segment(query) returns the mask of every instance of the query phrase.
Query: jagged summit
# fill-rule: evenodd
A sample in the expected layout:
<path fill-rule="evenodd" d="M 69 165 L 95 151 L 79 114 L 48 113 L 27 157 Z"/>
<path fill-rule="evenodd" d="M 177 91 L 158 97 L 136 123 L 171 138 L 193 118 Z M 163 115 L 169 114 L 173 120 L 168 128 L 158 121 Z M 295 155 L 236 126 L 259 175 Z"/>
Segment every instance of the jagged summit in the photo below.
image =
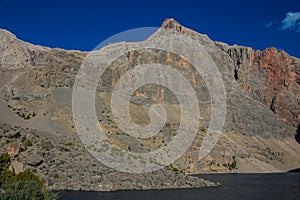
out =
<path fill-rule="evenodd" d="M 212 40 L 205 34 L 202 34 L 197 32 L 182 25 L 174 19 L 172 18 L 168 18 L 164 20 L 161 26 L 162 29 L 166 29 L 175 31 L 176 32 L 183 33 L 181 34 L 186 34 L 190 36 L 195 36 L 200 40 L 204 41 L 207 45 L 211 45 Z"/>
<path fill-rule="evenodd" d="M 0 48 L 7 47 L 8 45 L 9 44 L 14 43 L 18 43 L 18 45 L 26 46 L 28 48 L 36 48 L 37 50 L 40 48 L 45 50 L 45 48 L 50 49 L 52 49 L 51 48 L 33 44 L 20 40 L 16 35 L 9 31 L 5 29 L 0 28 Z M 161 28 L 166 29 L 170 29 L 181 33 L 200 37 L 204 40 L 208 41 L 212 41 L 207 35 L 196 32 L 194 30 L 187 28 L 181 24 L 173 18 L 166 18 L 162 23 Z M 234 44 L 233 46 L 229 45 L 226 43 L 218 41 L 213 41 L 218 47 L 221 47 L 221 49 L 226 51 L 232 47 L 237 48 L 247 48 L 252 49 L 251 47 L 243 46 Z M 273 47 L 269 47 L 262 51 L 266 51 L 267 52 L 272 51 L 283 52 L 284 54 L 288 54 L 286 51 L 282 50 L 278 50 L 277 48 Z M 80 52 L 80 50 L 67 50 L 70 51 L 75 51 Z M 54 48 L 57 49 L 61 49 L 59 48 Z M 295 58 L 298 59 L 300 58 Z"/>
<path fill-rule="evenodd" d="M 163 28 L 176 29 L 177 27 L 181 27 L 182 29 L 182 25 L 178 23 L 175 19 L 171 18 L 168 18 L 164 20 L 161 26 L 161 28 Z"/>

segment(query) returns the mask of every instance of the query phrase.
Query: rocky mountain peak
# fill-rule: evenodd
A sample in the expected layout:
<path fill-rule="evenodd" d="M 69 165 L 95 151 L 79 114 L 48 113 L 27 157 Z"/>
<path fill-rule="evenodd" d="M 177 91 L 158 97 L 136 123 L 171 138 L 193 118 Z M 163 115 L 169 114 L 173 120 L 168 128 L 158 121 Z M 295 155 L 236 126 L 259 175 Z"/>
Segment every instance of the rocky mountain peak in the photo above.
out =
<path fill-rule="evenodd" d="M 182 30 L 180 29 L 185 28 L 177 22 L 177 21 L 172 18 L 167 18 L 167 20 L 166 18 L 162 24 L 161 28 L 169 29 Z"/>
<path fill-rule="evenodd" d="M 226 119 L 222 135 L 212 152 L 200 163 L 198 159 L 198 149 L 201 145 L 208 126 L 211 114 L 210 109 L 210 95 L 205 83 L 190 63 L 186 62 L 183 57 L 175 55 L 169 52 L 157 51 L 150 49 L 143 51 L 133 51 L 120 57 L 109 65 L 104 74 L 99 80 L 95 101 L 95 106 L 99 123 L 113 143 L 123 149 L 141 152 L 148 152 L 161 148 L 172 140 L 180 124 L 180 110 L 176 99 L 170 90 L 154 85 L 148 85 L 135 91 L 130 100 L 133 122 L 147 125 L 149 116 L 148 107 L 158 102 L 166 105 L 171 123 L 166 124 L 158 135 L 148 140 L 137 140 L 125 133 L 115 124 L 111 109 L 110 99 L 112 90 L 121 77 L 129 70 L 141 64 L 158 63 L 173 67 L 181 73 L 191 84 L 195 91 L 201 106 L 200 115 L 204 117 L 199 123 L 199 131 L 192 146 L 173 166 L 186 173 L 217 172 L 228 172 L 233 170 L 231 163 L 236 163 L 238 172 L 273 172 L 284 171 L 294 168 L 299 168 L 299 160 L 300 148 L 295 139 L 296 129 L 300 123 L 300 60 L 290 56 L 284 51 L 271 48 L 261 51 L 246 47 L 235 45 L 231 46 L 221 42 L 214 42 L 207 36 L 186 28 L 173 19 L 166 19 L 159 30 L 151 37 L 163 43 L 166 37 L 171 37 L 179 33 L 193 37 L 209 54 L 221 73 L 225 85 L 227 102 Z M 77 72 L 86 56 L 86 52 L 52 49 L 35 45 L 19 40 L 13 34 L 1 29 L 0 34 L 0 110 L 0 134 L 4 135 L 0 141 L 0 145 L 7 147 L 7 139 L 14 138 L 19 143 L 24 135 L 33 141 L 32 148 L 44 150 L 33 154 L 38 159 L 28 160 L 32 155 L 31 151 L 19 152 L 19 160 L 24 166 L 38 169 L 37 173 L 49 181 L 49 186 L 58 190 L 80 188 L 77 184 L 79 177 L 85 177 L 83 181 L 87 185 L 81 189 L 112 190 L 112 187 L 105 188 L 112 177 L 116 178 L 122 176 L 116 172 L 112 173 L 103 167 L 99 172 L 104 176 L 94 180 L 96 184 L 90 185 L 91 176 L 95 178 L 93 171 L 99 169 L 97 164 L 91 166 L 92 158 L 86 152 L 82 152 L 83 147 L 77 137 L 72 112 L 72 91 Z M 107 52 L 126 46 L 125 42 L 111 45 L 103 50 Z M 52 167 L 54 158 L 62 165 L 57 168 Z M 21 137 L 14 133 L 15 125 L 19 126 Z M 71 176 L 61 171 L 65 169 L 70 169 L 70 174 L 78 174 Z M 176 89 L 178 82 L 170 82 L 169 85 Z M 170 179 L 158 172 L 157 176 L 163 176 L 163 182 Z M 115 188 L 128 188 L 128 185 L 119 185 Z M 156 181 L 156 175 L 150 174 L 151 180 Z M 161 71 L 160 78 L 168 75 Z M 78 155 L 82 155 L 81 159 L 72 159 Z M 39 153 L 44 156 L 42 165 L 40 157 Z M 86 167 L 88 174 L 82 172 Z M 95 189 L 94 185 L 103 185 Z M 29 130 L 36 130 L 33 135 Z M 74 170 L 71 166 L 77 166 Z M 148 188 L 158 184 L 152 184 Z M 47 155 L 42 152 L 47 151 Z"/>
<path fill-rule="evenodd" d="M 174 19 L 172 18 L 168 18 L 164 20 L 161 26 L 162 29 L 173 30 L 173 31 L 189 35 L 191 36 L 202 37 L 204 36 L 206 38 L 201 38 L 205 40 L 209 39 L 211 43 L 212 41 L 204 34 L 198 33 L 190 29 L 183 26 Z"/>

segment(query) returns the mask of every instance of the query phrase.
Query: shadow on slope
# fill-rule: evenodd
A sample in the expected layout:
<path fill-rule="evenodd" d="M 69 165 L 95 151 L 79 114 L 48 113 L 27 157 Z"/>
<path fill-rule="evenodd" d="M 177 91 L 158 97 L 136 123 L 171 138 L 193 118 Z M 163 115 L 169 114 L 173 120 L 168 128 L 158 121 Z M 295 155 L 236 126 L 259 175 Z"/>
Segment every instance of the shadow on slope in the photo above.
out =
<path fill-rule="evenodd" d="M 300 144 L 300 123 L 297 128 L 296 134 L 295 137 L 296 141 Z"/>
<path fill-rule="evenodd" d="M 287 172 L 300 173 L 300 168 L 296 168 L 298 169 L 293 169 Z"/>

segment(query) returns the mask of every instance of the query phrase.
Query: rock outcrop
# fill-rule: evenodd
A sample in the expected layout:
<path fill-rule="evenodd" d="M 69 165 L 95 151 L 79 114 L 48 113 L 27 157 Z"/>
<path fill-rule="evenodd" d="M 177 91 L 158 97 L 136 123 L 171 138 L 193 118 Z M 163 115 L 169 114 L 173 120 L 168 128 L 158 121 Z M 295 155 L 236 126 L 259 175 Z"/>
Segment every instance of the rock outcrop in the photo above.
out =
<path fill-rule="evenodd" d="M 278 50 L 274 48 L 269 48 L 263 51 L 254 50 L 248 47 L 230 46 L 222 43 L 216 42 L 216 45 L 219 47 L 231 57 L 234 62 L 234 68 L 235 78 L 242 88 L 251 95 L 251 97 L 267 106 L 287 124 L 296 127 L 300 124 L 300 106 L 299 102 L 300 86 L 299 88 L 300 80 L 300 60 L 289 55 L 282 50 Z"/>
<path fill-rule="evenodd" d="M 16 142 L 11 142 L 7 144 L 6 147 L 7 154 L 12 157 L 13 157 L 19 154 L 20 148 L 20 144 Z"/>

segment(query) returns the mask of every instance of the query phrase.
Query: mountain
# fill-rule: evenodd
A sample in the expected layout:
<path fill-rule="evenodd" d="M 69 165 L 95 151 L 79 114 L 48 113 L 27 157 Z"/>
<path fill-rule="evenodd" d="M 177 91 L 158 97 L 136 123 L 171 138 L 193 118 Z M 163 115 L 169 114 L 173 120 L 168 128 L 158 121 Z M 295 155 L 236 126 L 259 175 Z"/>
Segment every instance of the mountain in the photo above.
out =
<path fill-rule="evenodd" d="M 255 50 L 249 47 L 231 46 L 221 42 L 212 41 L 207 35 L 200 34 L 182 26 L 173 19 L 166 19 L 159 30 L 144 42 L 158 41 L 162 44 L 166 44 L 178 35 L 190 37 L 208 53 L 220 73 L 225 88 L 226 100 L 226 118 L 222 134 L 211 152 L 204 159 L 199 159 L 199 152 L 212 116 L 211 97 L 205 80 L 183 56 L 152 48 L 131 50 L 119 57 L 110 64 L 99 81 L 96 89 L 95 104 L 98 121 L 111 142 L 120 148 L 128 151 L 144 153 L 162 148 L 173 140 L 180 126 L 180 104 L 173 93 L 168 88 L 154 84 L 148 84 L 136 90 L 130 100 L 130 113 L 133 121 L 144 126 L 150 123 L 149 111 L 152 104 L 159 103 L 165 106 L 168 115 L 167 122 L 158 134 L 147 139 L 135 138 L 127 134 L 118 127 L 112 114 L 110 99 L 114 88 L 121 76 L 138 65 L 154 63 L 171 66 L 183 75 L 194 89 L 200 106 L 200 115 L 199 128 L 192 144 L 182 156 L 173 164 L 163 169 L 145 174 L 135 174 L 120 172 L 105 166 L 90 155 L 78 137 L 72 111 L 72 92 L 76 77 L 82 63 L 90 56 L 91 52 L 71 51 L 56 48 L 52 49 L 27 43 L 18 39 L 11 32 L 0 29 L 0 89 L 1 93 L 0 108 L 0 137 L 1 153 L 8 152 L 12 159 L 11 169 L 16 172 L 28 168 L 42 178 L 49 188 L 57 190 L 86 190 L 107 191 L 125 189 L 144 189 L 215 186 L 212 182 L 185 175 L 198 173 L 263 172 L 282 172 L 300 167 L 300 146 L 295 137 L 300 123 L 300 60 L 274 48 L 269 48 L 263 51 Z M 100 50 L 104 55 L 122 49 L 130 44 L 125 42 L 110 45 Z M 168 82 L 170 88 L 178 88 L 178 82 Z M 167 77 L 163 71 L 159 71 L 159 77 Z M 128 85 L 134 81 L 127 79 Z"/>

